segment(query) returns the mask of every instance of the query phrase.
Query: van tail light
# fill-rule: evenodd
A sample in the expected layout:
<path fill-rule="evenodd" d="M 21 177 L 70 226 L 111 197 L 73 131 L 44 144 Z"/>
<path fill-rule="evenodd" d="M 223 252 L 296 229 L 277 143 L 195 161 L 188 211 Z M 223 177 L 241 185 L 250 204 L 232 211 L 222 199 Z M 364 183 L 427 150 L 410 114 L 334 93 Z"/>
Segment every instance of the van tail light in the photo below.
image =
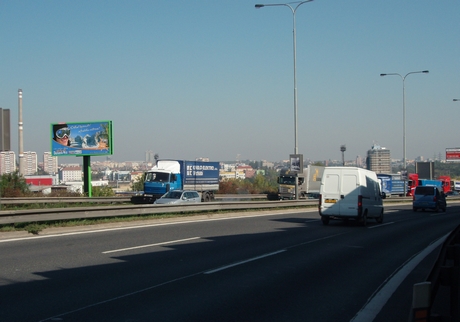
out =
<path fill-rule="evenodd" d="M 363 199 L 362 195 L 358 195 L 358 215 L 359 217 L 362 216 L 363 210 L 362 199 Z"/>

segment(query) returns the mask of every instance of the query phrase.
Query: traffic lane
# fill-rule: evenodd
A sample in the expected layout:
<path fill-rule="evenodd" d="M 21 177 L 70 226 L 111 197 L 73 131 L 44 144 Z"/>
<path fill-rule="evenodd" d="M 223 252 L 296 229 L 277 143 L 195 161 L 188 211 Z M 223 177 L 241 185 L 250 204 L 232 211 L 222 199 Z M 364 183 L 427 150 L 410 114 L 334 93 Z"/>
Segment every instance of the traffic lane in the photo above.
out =
<path fill-rule="evenodd" d="M 387 249 L 380 249 L 382 239 L 388 236 L 387 226 L 379 230 L 363 229 L 355 230 L 355 234 L 345 234 L 329 239 L 323 239 L 314 243 L 304 243 L 259 259 L 246 261 L 240 265 L 231 265 L 221 270 L 212 270 L 163 283 L 135 294 L 64 315 L 66 321 L 76 321 L 100 317 L 105 317 L 115 321 L 130 320 L 143 320 L 174 321 L 181 320 L 198 321 L 202 320 L 237 321 L 261 320 L 268 321 L 288 320 L 293 321 L 349 321 L 385 279 L 389 277 L 401 264 L 400 259 L 394 260 L 392 254 L 401 248 L 399 242 L 387 242 Z M 409 310 L 405 306 L 401 312 L 392 311 L 393 321 L 407 320 Z M 405 257 L 410 258 L 413 254 L 410 248 Z M 423 246 L 428 245 L 431 241 L 422 242 Z M 411 295 L 411 288 L 406 296 Z M 439 231 L 443 233 L 444 227 Z"/>
<path fill-rule="evenodd" d="M 257 252 L 241 256 L 241 245 L 251 244 L 259 246 L 266 245 L 283 238 L 272 238 L 268 241 L 259 242 L 254 227 L 262 227 L 262 231 L 268 231 L 267 225 L 273 225 L 275 236 L 288 231 L 289 227 L 305 227 L 303 218 L 285 218 L 275 216 L 269 220 L 258 217 L 252 219 L 260 223 L 251 225 L 244 220 L 231 229 L 227 220 L 223 226 L 222 221 L 213 221 L 208 229 L 214 234 L 220 229 L 225 232 L 223 236 L 211 237 L 198 241 L 186 242 L 158 247 L 153 247 L 121 254 L 101 255 L 103 251 L 112 249 L 110 242 L 114 241 L 117 246 L 122 239 L 122 246 L 140 244 L 133 242 L 140 236 L 154 236 L 155 241 L 161 236 L 170 235 L 169 230 L 180 231 L 187 236 L 189 226 L 194 233 L 198 225 L 188 225 L 184 228 L 166 226 L 92 234 L 64 236 L 57 238 L 37 238 L 11 243 L 3 243 L 0 247 L 1 256 L 5 259 L 2 263 L 2 281 L 7 281 L 0 289 L 0 296 L 6 309 L 0 312 L 1 321 L 9 318 L 28 319 L 32 313 L 42 316 L 82 306 L 115 296 L 137 291 L 147 284 L 155 284 L 206 268 L 249 256 Z M 229 237 L 229 232 L 238 228 L 246 234 Z M 208 252 L 204 246 L 189 249 L 195 242 L 212 246 Z M 221 244 L 229 250 L 220 252 L 221 247 L 215 248 L 214 244 Z M 27 303 L 29 310 L 24 311 L 19 303 Z M 228 238 L 236 240 L 236 244 L 227 242 Z M 204 253 L 205 260 L 196 260 Z M 9 251 L 15 254 L 8 257 Z M 251 247 L 242 249 L 251 251 Z M 151 237 L 146 240 L 152 243 Z"/>
<path fill-rule="evenodd" d="M 247 218 L 223 218 L 204 221 L 194 222 L 192 217 L 189 221 L 175 222 L 166 224 L 131 227 L 125 227 L 113 230 L 105 229 L 101 231 L 77 231 L 65 236 L 61 235 L 53 236 L 48 235 L 32 237 L 12 242 L 0 242 L 0 255 L 2 259 L 2 270 L 0 274 L 0 285 L 38 279 L 34 272 L 44 272 L 78 267 L 104 265 L 118 262 L 117 257 L 132 253 L 133 254 L 162 251 L 173 249 L 174 245 L 189 242 L 208 242 L 214 240 L 214 236 L 249 235 L 257 236 L 257 234 L 263 232 L 276 231 L 280 232 L 293 227 L 305 227 L 305 221 L 311 220 L 311 214 L 300 214 L 292 213 L 291 217 L 284 215 L 263 216 L 259 215 Z M 106 256 L 101 256 L 101 253 L 105 253 L 115 251 Z"/>
<path fill-rule="evenodd" d="M 25 288 L 20 299 L 24 299 L 24 294 L 30 294 L 29 307 L 34 303 L 39 303 L 45 307 L 51 303 L 58 303 L 53 312 L 58 312 L 57 308 L 64 310 L 85 306 L 115 296 L 120 296 L 141 290 L 148 284 L 154 285 L 193 274 L 206 267 L 215 267 L 227 263 L 231 263 L 242 258 L 248 258 L 268 252 L 273 249 L 279 249 L 280 244 L 284 246 L 292 244 L 294 235 L 301 241 L 306 241 L 305 237 L 322 231 L 323 237 L 339 231 L 355 231 L 350 229 L 363 229 L 358 226 L 338 225 L 333 228 L 329 227 L 324 227 L 317 221 L 306 223 L 299 214 L 296 218 L 270 217 L 271 224 L 276 223 L 277 230 L 273 233 L 267 235 L 254 233 L 233 237 L 228 236 L 211 238 L 215 243 L 200 243 L 199 247 L 191 248 L 195 243 L 191 243 L 168 246 L 155 251 L 142 252 L 129 255 L 117 256 L 111 259 L 123 261 L 114 264 L 98 265 L 81 265 L 71 269 L 39 272 L 35 275 L 45 277 L 47 282 L 41 281 L 40 286 L 27 289 L 28 282 L 20 285 Z M 280 229 L 279 223 L 288 224 L 295 226 L 299 225 L 298 229 Z M 241 245 L 248 245 L 255 246 L 256 251 L 249 247 L 250 252 L 241 253 Z M 73 240 L 58 243 L 62 245 L 80 245 L 84 243 Z M 245 227 L 250 226 L 257 227 L 257 224 L 250 225 L 243 221 L 237 221 Z M 69 293 L 72 300 L 61 299 L 62 295 Z M 213 224 L 209 227 L 214 233 L 218 227 Z M 229 222 L 225 222 L 224 230 L 229 231 Z M 41 289 L 40 293 L 34 295 L 33 290 Z M 256 248 L 267 244 L 269 248 Z M 307 229 L 302 229 L 302 221 Z M 127 234 L 123 233 L 123 239 L 127 238 Z M 86 290 L 78 294 L 79 289 Z M 254 238 L 260 235 L 262 239 Z M 248 230 L 253 231 L 254 227 Z M 34 312 L 42 309 L 38 308 Z M 259 224 L 263 226 L 268 224 Z"/>

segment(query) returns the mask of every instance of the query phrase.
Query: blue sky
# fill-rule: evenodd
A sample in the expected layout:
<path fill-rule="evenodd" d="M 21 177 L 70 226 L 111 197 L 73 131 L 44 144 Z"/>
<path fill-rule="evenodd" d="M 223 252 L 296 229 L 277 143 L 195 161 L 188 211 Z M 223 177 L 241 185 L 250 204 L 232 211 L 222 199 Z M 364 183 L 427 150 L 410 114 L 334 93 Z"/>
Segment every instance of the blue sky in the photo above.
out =
<path fill-rule="evenodd" d="M 50 151 L 49 127 L 51 123 L 112 120 L 114 131 L 114 161 L 143 160 L 146 150 L 152 150 L 163 158 L 191 159 L 207 157 L 214 161 L 243 160 L 284 160 L 294 152 L 292 13 L 286 6 L 253 8 L 257 1 L 237 0 L 165 1 L 107 1 L 3 0 L 0 5 L 0 107 L 11 110 L 12 149 L 18 151 L 18 88 L 23 91 L 24 151 Z M 301 5 L 296 12 L 298 115 L 298 149 L 304 158 L 314 160 L 341 159 L 340 145 L 346 144 L 346 160 L 364 156 L 374 143 L 390 149 L 392 158 L 402 158 L 402 79 L 395 76 L 380 77 L 380 73 L 398 73 L 404 75 L 412 71 L 429 70 L 429 74 L 413 74 L 406 78 L 406 124 L 407 158 L 444 156 L 445 148 L 460 147 L 460 140 L 456 131 L 460 117 L 460 103 L 452 100 L 460 97 L 460 0 L 404 0 L 350 0 L 346 1 L 316 0 Z M 59 162 L 74 162 L 69 157 Z"/>

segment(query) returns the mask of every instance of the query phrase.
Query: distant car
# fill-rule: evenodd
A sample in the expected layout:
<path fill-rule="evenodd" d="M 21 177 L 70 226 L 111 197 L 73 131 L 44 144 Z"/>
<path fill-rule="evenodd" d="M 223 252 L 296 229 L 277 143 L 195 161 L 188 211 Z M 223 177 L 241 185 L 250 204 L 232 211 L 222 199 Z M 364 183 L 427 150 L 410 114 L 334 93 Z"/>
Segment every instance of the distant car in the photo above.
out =
<path fill-rule="evenodd" d="M 201 198 L 198 192 L 197 191 L 183 190 L 171 190 L 155 201 L 154 204 L 182 204 L 201 203 Z"/>
<path fill-rule="evenodd" d="M 432 186 L 416 186 L 413 197 L 413 211 L 417 211 L 419 208 L 423 211 L 426 209 L 430 209 L 436 211 L 443 210 L 441 211 L 445 212 L 447 207 L 445 195 L 438 187 Z"/>
<path fill-rule="evenodd" d="M 446 194 L 446 196 L 460 196 L 460 193 L 457 191 L 448 191 Z"/>

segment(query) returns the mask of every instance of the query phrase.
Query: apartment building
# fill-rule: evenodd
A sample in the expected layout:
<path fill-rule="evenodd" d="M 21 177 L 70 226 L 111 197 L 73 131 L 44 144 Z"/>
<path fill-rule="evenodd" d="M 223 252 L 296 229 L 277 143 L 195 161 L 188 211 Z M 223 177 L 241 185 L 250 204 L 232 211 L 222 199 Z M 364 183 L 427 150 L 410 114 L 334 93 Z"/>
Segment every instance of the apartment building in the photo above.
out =
<path fill-rule="evenodd" d="M 23 153 L 24 157 L 25 170 L 24 173 L 26 175 L 33 175 L 37 173 L 38 165 L 37 156 L 37 152 L 28 151 Z"/>
<path fill-rule="evenodd" d="M 49 174 L 53 174 L 58 173 L 58 157 L 54 156 L 52 156 L 51 152 L 44 152 L 43 159 L 43 170 Z"/>
<path fill-rule="evenodd" d="M 13 151 L 1 151 L 0 154 L 0 174 L 12 173 L 16 171 L 16 159 L 15 152 Z"/>

